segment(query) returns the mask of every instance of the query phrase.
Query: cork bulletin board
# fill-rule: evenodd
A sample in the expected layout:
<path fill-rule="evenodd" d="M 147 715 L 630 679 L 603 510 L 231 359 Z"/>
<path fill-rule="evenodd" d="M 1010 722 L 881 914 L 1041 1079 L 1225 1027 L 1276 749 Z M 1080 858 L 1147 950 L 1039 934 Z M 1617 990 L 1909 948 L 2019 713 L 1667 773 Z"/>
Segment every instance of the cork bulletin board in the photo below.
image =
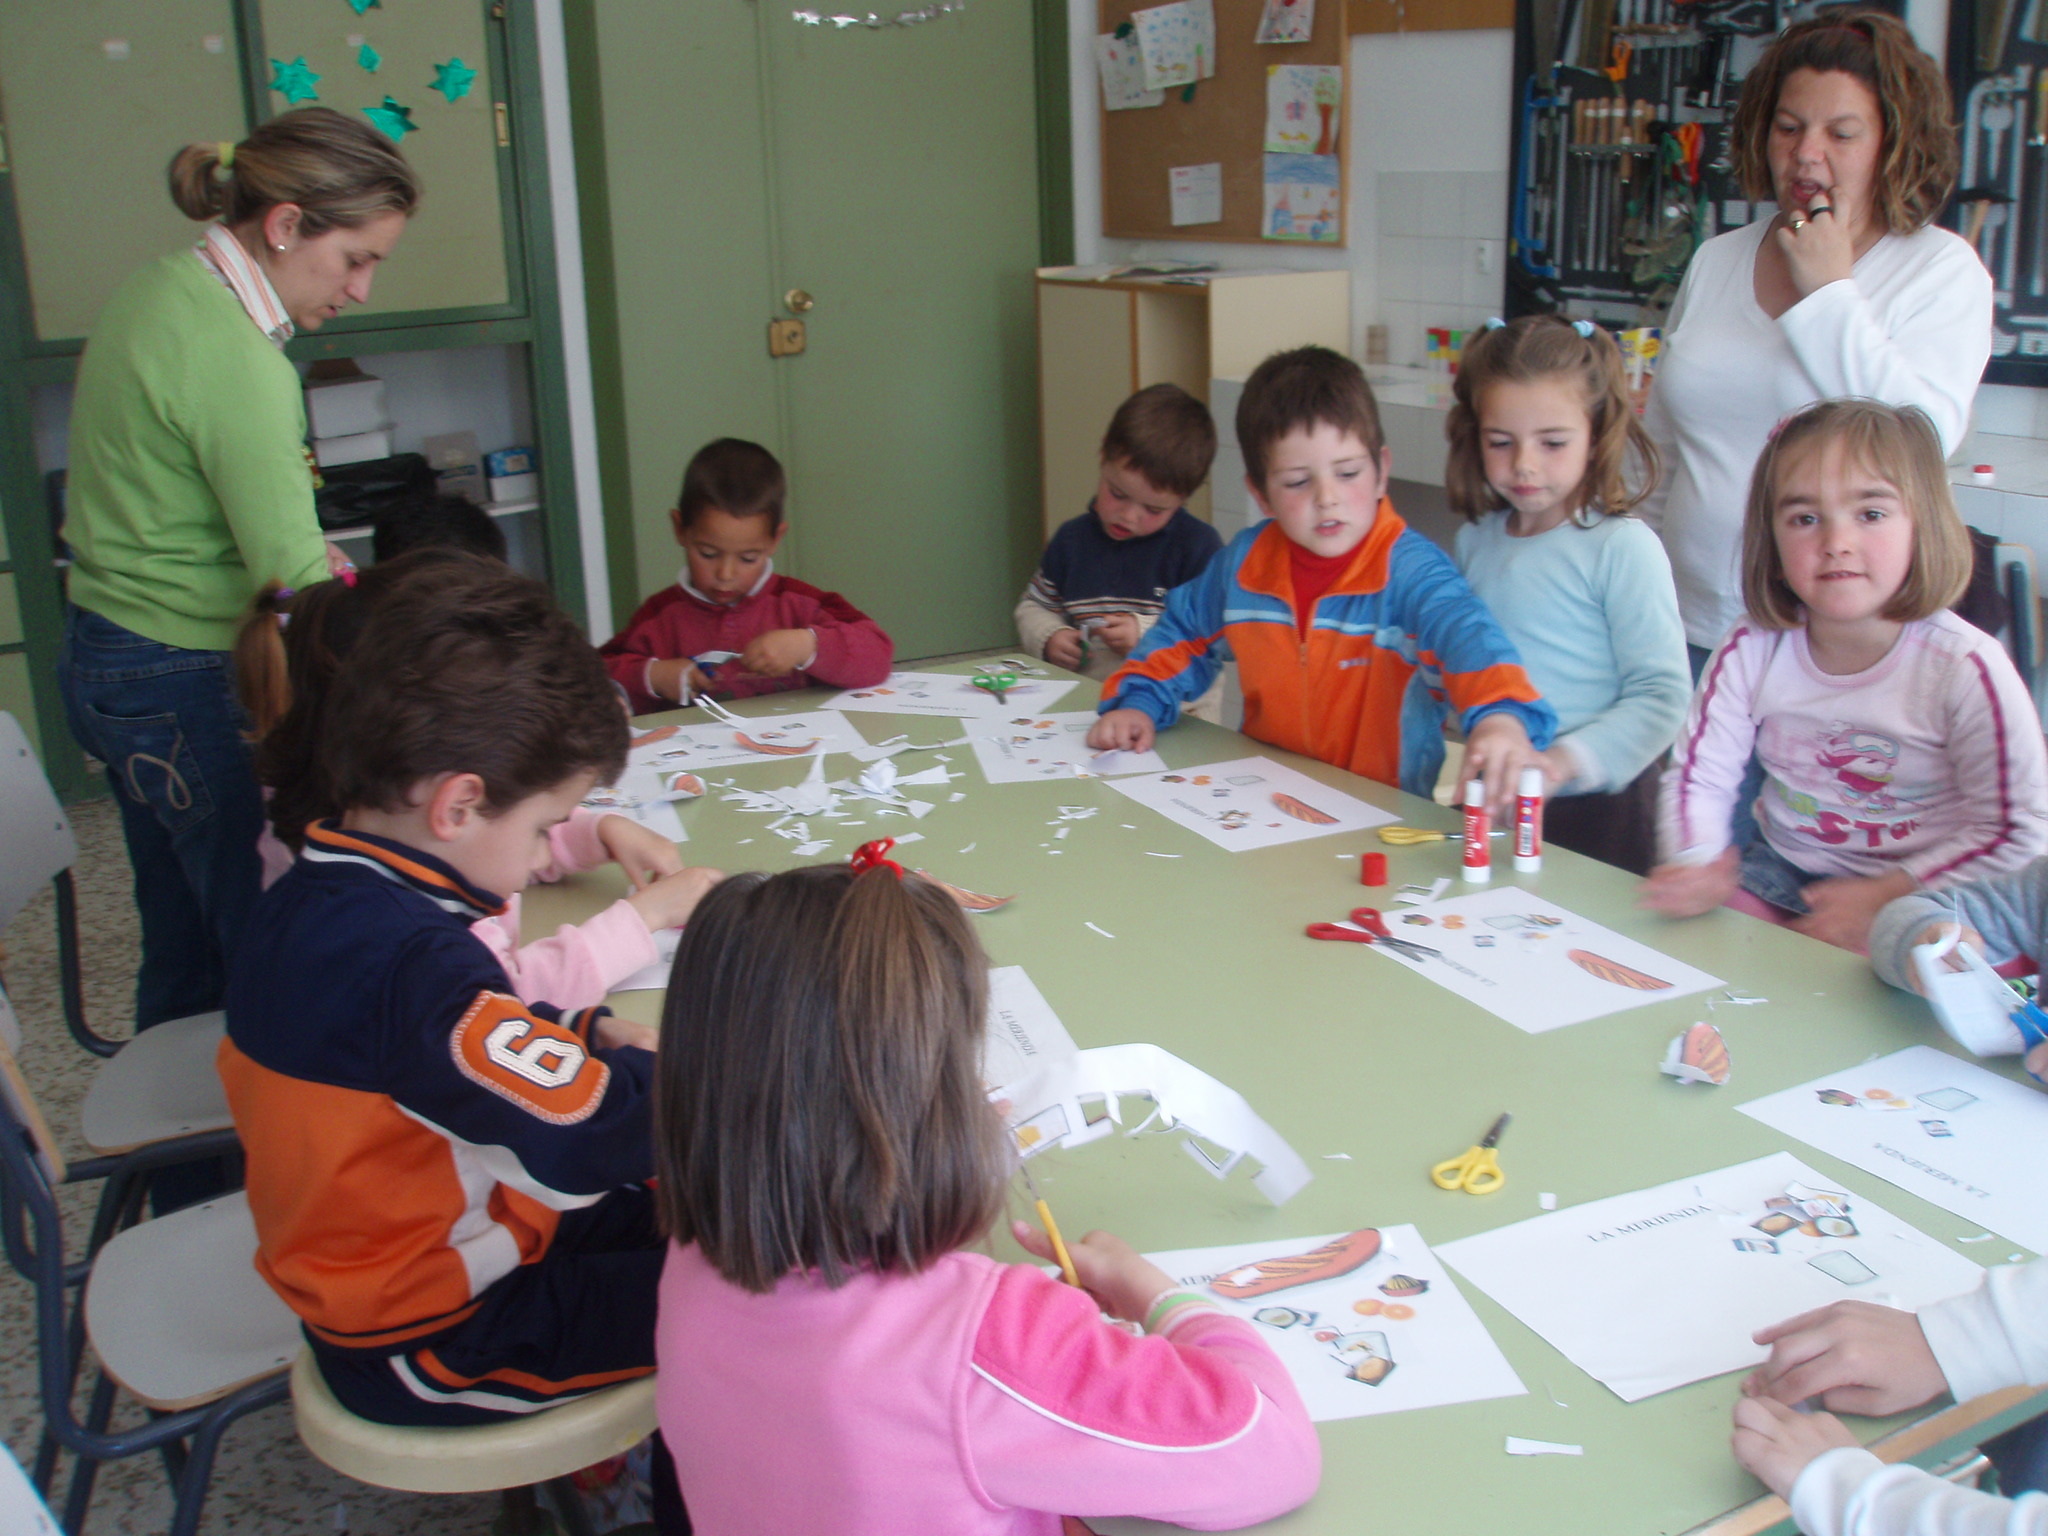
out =
<path fill-rule="evenodd" d="M 1264 138 L 1268 66 L 1286 64 L 1345 65 L 1349 30 L 1344 0 L 1317 0 L 1309 40 L 1297 44 L 1255 44 L 1263 0 L 1215 0 L 1217 73 L 1196 86 L 1192 101 L 1183 101 L 1181 90 L 1169 90 L 1162 106 L 1109 112 L 1102 110 L 1099 86 L 1096 101 L 1101 116 L 1103 231 L 1111 237 L 1151 240 L 1243 241 L 1269 246 L 1277 253 L 1293 248 L 1341 248 L 1348 228 L 1348 122 L 1350 107 L 1347 70 L 1336 145 L 1340 187 L 1345 197 L 1337 241 L 1264 240 Z M 1222 219 L 1216 223 L 1176 226 L 1171 222 L 1170 168 L 1211 163 L 1222 166 Z M 1160 0 L 1098 0 L 1099 32 L 1112 32 L 1137 10 Z"/>

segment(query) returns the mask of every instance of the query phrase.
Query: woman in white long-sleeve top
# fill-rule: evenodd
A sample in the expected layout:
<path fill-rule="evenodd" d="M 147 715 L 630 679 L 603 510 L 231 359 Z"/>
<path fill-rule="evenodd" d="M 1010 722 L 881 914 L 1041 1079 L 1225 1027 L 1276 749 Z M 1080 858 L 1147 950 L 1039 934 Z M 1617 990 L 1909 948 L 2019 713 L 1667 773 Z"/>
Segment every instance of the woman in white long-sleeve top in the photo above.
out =
<path fill-rule="evenodd" d="M 1756 459 L 1777 421 L 1817 399 L 1859 395 L 1926 411 L 1949 453 L 1960 443 L 1991 343 L 1993 282 L 1976 254 L 1959 236 L 1932 225 L 1954 186 L 1958 156 L 1950 96 L 1939 65 L 1916 47 L 1900 21 L 1877 12 L 1839 12 L 1787 27 L 1746 77 L 1731 136 L 1731 153 L 1748 196 L 1777 201 L 1777 214 L 1704 242 L 1693 258 L 1673 307 L 1644 421 L 1666 464 L 1666 479 L 1638 510 L 1664 537 L 1696 666 L 1742 616 L 1738 568 L 1743 495 Z"/>

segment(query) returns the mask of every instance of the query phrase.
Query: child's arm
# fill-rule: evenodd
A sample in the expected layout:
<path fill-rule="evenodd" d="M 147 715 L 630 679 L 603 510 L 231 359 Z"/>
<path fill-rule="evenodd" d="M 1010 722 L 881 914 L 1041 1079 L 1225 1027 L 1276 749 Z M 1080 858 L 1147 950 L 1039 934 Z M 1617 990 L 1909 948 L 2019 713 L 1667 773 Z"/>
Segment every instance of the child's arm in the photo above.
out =
<path fill-rule="evenodd" d="M 1891 902 L 1876 916 L 1867 945 L 1875 972 L 1889 984 L 1908 990 L 1918 989 L 1910 950 L 1929 941 L 1928 929 L 1958 920 L 1978 937 L 1983 952 L 1995 967 L 2023 957 L 2040 958 L 2048 932 L 2048 859 L 2037 859 L 2023 868 L 1978 881 L 1946 888 L 1938 894 L 1921 891 Z"/>
<path fill-rule="evenodd" d="M 1708 661 L 1673 750 L 1673 765 L 1664 777 L 1659 806 L 1659 853 L 1664 864 L 1706 864 L 1730 847 L 1734 815 L 1741 786 L 1755 744 L 1756 728 L 1751 716 L 1751 699 L 1767 661 L 1772 637 L 1754 632 L 1746 622 L 1737 628 Z"/>
<path fill-rule="evenodd" d="M 643 604 L 620 632 L 598 648 L 610 678 L 627 693 L 629 713 L 638 715 L 675 707 L 677 702 L 676 679 L 671 676 L 658 678 L 650 674 L 666 661 L 666 672 L 691 668 L 677 637 L 664 634 L 658 609 L 666 594 L 658 594 Z"/>
<path fill-rule="evenodd" d="M 790 580 L 784 586 L 777 627 L 746 641 L 738 661 L 719 676 L 717 691 L 738 698 L 814 683 L 836 687 L 868 687 L 887 680 L 893 661 L 893 643 L 879 625 L 842 596 Z"/>
<path fill-rule="evenodd" d="M 578 925 L 565 925 L 549 937 L 521 945 L 516 901 L 505 914 L 476 921 L 470 930 L 505 970 L 515 995 L 529 1003 L 546 1002 L 570 1009 L 595 1007 L 624 979 L 660 959 L 653 937 L 657 931 L 682 927 L 705 894 L 723 878 L 723 872 L 706 867 L 692 867 L 658 878 Z"/>
<path fill-rule="evenodd" d="M 1123 665 L 1104 684 L 1098 712 L 1102 717 L 1088 735 L 1089 744 L 1098 750 L 1114 747 L 1149 748 L 1152 734 L 1169 728 L 1178 720 L 1182 703 L 1201 698 L 1222 668 L 1224 597 L 1235 572 L 1236 561 L 1219 557 L 1211 561 L 1200 577 L 1170 591 L 1164 611 Z"/>
<path fill-rule="evenodd" d="M 993 1501 L 1012 1508 L 1078 1515 L 1137 1515 L 1202 1529 L 1229 1529 L 1273 1518 L 1310 1498 L 1320 1477 L 1320 1445 L 1293 1381 L 1251 1325 L 1198 1300 L 1149 1302 L 1171 1280 L 1115 1239 L 1093 1232 L 1069 1249 L 1091 1296 L 1023 1265 L 1003 1271 L 974 1341 L 971 1379 L 962 1403 L 963 1441 L 973 1475 Z M 1151 1310 L 1150 1335 L 1138 1339 L 1101 1321 L 1099 1301 L 1126 1315 Z M 1110 1264 L 1129 1270 L 1122 1285 L 1103 1277 Z"/>
<path fill-rule="evenodd" d="M 1069 670 L 1078 670 L 1081 660 L 1079 630 L 1060 601 L 1056 587 L 1042 564 L 1027 585 L 1014 610 L 1014 619 L 1021 645 L 1031 654 Z"/>
<path fill-rule="evenodd" d="M 1565 756 L 1580 774 L 1569 786 L 1577 793 L 1618 789 L 1630 783 L 1672 745 L 1684 720 L 1692 689 L 1685 638 L 1668 557 L 1660 541 L 1643 525 L 1631 520 L 1612 526 L 1601 551 L 1596 590 L 1605 615 L 1620 688 L 1615 702 L 1604 712 L 1554 743 L 1552 757 Z"/>

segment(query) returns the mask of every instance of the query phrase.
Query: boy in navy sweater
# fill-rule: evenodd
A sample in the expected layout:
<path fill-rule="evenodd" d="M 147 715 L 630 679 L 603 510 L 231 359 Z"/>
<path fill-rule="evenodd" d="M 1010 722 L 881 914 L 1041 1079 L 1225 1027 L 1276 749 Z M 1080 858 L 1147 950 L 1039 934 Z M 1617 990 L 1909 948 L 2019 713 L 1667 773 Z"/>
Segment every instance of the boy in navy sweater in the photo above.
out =
<path fill-rule="evenodd" d="M 1215 530 L 1186 511 L 1183 502 L 1206 480 L 1216 449 L 1215 429 L 1206 407 L 1176 385 L 1159 383 L 1133 394 L 1117 409 L 1100 447 L 1101 477 L 1087 512 L 1068 521 L 1055 532 L 1014 612 L 1020 641 L 1033 655 L 1102 681 L 1116 670 L 1163 611 L 1167 592 L 1199 575 L 1222 544 Z M 1220 682 L 1190 709 L 1213 720 L 1220 695 Z"/>

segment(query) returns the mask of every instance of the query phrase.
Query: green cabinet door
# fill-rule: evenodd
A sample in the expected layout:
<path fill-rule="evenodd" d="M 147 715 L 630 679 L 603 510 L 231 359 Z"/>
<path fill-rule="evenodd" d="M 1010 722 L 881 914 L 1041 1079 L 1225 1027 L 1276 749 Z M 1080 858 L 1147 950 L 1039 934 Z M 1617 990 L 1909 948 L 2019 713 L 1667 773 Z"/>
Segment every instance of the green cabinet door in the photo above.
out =
<path fill-rule="evenodd" d="M 278 64 L 290 66 L 303 59 L 319 104 L 359 117 L 368 112 L 391 132 L 424 184 L 422 203 L 391 259 L 379 268 L 369 305 L 353 311 L 333 329 L 371 329 L 430 313 L 497 308 L 520 302 L 506 240 L 508 217 L 497 104 L 507 99 L 486 0 L 416 0 L 372 5 L 358 16 L 346 0 L 260 0 L 264 116 L 313 103 L 270 87 Z"/>
<path fill-rule="evenodd" d="M 811 295 L 805 352 L 777 362 L 787 391 L 793 520 L 791 568 L 806 579 L 841 591 L 880 621 L 907 657 L 1015 642 L 1011 611 L 1038 548 L 1033 277 L 1039 240 L 1033 10 L 1022 3 L 976 5 L 918 26 L 870 28 L 803 25 L 786 7 L 760 6 L 764 102 L 778 237 L 769 274 L 772 306 L 791 288 Z"/>

